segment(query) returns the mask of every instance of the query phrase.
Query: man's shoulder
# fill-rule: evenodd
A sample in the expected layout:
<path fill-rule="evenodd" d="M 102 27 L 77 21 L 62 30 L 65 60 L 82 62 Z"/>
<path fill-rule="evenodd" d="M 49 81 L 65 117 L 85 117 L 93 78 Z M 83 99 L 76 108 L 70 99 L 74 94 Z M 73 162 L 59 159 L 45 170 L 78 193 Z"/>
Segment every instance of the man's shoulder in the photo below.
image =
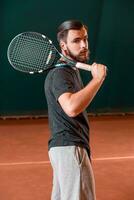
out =
<path fill-rule="evenodd" d="M 74 69 L 73 69 L 69 66 L 67 65 L 63 67 L 58 66 L 60 67 L 56 67 L 52 69 L 49 71 L 47 76 L 50 77 L 54 77 L 55 75 L 58 76 L 59 75 L 60 76 L 66 74 L 70 74 L 74 73 Z"/>

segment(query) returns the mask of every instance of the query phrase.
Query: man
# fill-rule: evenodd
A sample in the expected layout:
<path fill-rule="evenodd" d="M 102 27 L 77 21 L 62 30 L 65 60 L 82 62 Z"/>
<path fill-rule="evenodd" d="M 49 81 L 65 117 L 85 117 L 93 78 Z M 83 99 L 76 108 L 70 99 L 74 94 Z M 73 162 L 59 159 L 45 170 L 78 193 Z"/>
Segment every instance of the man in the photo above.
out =
<path fill-rule="evenodd" d="M 53 170 L 53 187 L 51 199 L 54 200 L 95 200 L 95 189 L 93 173 L 90 161 L 89 132 L 89 126 L 87 114 L 85 110 L 92 100 L 102 84 L 106 75 L 106 68 L 104 65 L 93 63 L 91 67 L 92 80 L 84 87 L 80 78 L 79 70 L 75 66 L 73 67 L 65 66 L 65 62 L 62 57 L 58 62 L 63 63 L 65 67 L 55 68 L 48 73 L 45 83 L 45 90 L 48 106 L 49 123 L 51 132 L 51 137 L 49 141 L 49 154 L 50 160 Z M 85 63 L 89 59 L 88 38 L 87 27 L 77 20 L 70 20 L 62 23 L 58 29 L 57 38 L 63 55 L 74 61 Z"/>

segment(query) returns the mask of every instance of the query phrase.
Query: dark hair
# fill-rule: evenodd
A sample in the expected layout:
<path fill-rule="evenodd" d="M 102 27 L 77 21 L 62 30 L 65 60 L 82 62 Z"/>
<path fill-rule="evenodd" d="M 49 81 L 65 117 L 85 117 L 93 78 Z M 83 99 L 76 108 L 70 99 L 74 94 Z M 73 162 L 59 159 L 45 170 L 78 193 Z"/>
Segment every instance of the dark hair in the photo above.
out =
<path fill-rule="evenodd" d="M 62 40 L 66 41 L 67 36 L 68 32 L 70 29 L 79 30 L 83 27 L 87 30 L 88 30 L 87 26 L 82 23 L 81 21 L 75 20 L 70 20 L 63 22 L 58 28 L 57 35 L 57 39 L 59 43 L 61 39 Z"/>

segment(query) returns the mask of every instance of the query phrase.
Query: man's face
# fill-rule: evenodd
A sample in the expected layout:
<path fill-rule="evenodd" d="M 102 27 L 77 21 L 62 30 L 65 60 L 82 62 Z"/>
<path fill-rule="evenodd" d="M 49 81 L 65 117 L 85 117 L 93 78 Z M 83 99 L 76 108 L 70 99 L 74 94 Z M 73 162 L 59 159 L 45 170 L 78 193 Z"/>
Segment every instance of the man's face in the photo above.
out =
<path fill-rule="evenodd" d="M 61 45 L 62 49 L 62 50 L 65 55 L 66 56 L 73 59 L 74 60 L 78 61 L 79 62 L 85 62 L 89 59 L 89 55 L 90 53 L 88 49 L 88 38 L 87 31 L 84 27 L 79 30 L 69 30 L 67 37 L 66 42 L 63 42 L 62 47 Z"/>

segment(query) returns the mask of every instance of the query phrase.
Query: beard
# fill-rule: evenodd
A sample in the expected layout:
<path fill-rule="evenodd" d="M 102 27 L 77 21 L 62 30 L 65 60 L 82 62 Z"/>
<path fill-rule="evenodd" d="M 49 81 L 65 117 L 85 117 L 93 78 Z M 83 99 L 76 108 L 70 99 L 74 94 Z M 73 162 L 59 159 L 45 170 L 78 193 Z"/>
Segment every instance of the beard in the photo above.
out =
<path fill-rule="evenodd" d="M 76 55 L 68 48 L 67 47 L 66 55 L 72 59 L 78 62 L 81 62 L 86 63 L 89 59 L 89 57 L 90 51 L 87 49 L 82 50 Z"/>

